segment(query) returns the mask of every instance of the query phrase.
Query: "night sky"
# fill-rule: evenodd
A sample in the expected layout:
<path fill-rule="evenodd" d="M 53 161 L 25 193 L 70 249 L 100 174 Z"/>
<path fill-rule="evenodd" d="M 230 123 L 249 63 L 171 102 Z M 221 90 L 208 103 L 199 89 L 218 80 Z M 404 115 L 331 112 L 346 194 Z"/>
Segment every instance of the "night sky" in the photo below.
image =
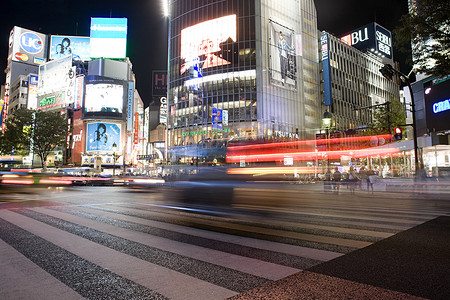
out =
<path fill-rule="evenodd" d="M 166 70 L 167 60 L 167 21 L 162 14 L 162 5 L 160 0 L 77 0 L 73 1 L 65 0 L 7 0 L 0 22 L 0 65 L 1 71 L 0 82 L 4 85 L 8 43 L 10 30 L 15 26 L 37 31 L 45 34 L 89 36 L 90 17 L 128 17 L 128 31 L 127 54 L 133 65 L 133 70 L 136 75 L 137 88 L 144 102 L 148 103 L 151 99 L 151 70 Z M 407 0 L 396 1 L 390 0 L 367 1 L 353 0 L 315 0 L 318 17 L 318 26 L 320 30 L 325 30 L 338 36 L 374 21 L 392 31 L 399 23 L 399 17 L 407 12 Z M 394 50 L 394 59 L 403 64 L 405 57 Z M 408 66 L 402 66 L 402 71 L 408 73 Z"/>

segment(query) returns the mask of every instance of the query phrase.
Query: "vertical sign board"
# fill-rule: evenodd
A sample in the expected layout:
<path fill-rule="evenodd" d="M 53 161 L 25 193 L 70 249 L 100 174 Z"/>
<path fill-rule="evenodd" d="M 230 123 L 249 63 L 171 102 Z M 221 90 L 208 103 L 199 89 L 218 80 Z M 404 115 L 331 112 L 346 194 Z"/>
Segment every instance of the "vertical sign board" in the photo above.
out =
<path fill-rule="evenodd" d="M 325 106 L 331 106 L 332 104 L 332 98 L 331 77 L 331 73 L 329 53 L 329 40 L 328 35 L 327 33 L 323 33 L 321 37 L 321 49 L 323 66 L 323 70 L 324 92 L 324 102 Z"/>
<path fill-rule="evenodd" d="M 162 96 L 166 96 L 167 94 L 167 71 L 153 71 L 152 74 L 153 82 L 152 93 L 153 97 Z"/>
<path fill-rule="evenodd" d="M 30 74 L 29 76 L 28 95 L 27 108 L 30 109 L 37 109 L 37 104 L 38 84 L 38 77 L 39 76 Z"/>
<path fill-rule="evenodd" d="M 134 132 L 134 144 L 138 144 L 139 142 L 139 113 L 136 112 L 135 114 L 135 118 L 134 123 L 135 121 Z"/>
<path fill-rule="evenodd" d="M 134 82 L 132 81 L 131 80 L 128 84 L 128 93 L 127 112 L 127 131 L 131 131 L 133 127 L 133 112 L 134 92 Z"/>
<path fill-rule="evenodd" d="M 83 75 L 76 77 L 75 95 L 74 108 L 74 109 L 78 109 L 82 107 L 84 92 L 84 75 Z"/>
<path fill-rule="evenodd" d="M 376 46 L 376 49 L 388 58 L 393 60 L 392 49 L 392 43 L 391 32 L 387 30 L 379 25 L 375 23 Z"/>

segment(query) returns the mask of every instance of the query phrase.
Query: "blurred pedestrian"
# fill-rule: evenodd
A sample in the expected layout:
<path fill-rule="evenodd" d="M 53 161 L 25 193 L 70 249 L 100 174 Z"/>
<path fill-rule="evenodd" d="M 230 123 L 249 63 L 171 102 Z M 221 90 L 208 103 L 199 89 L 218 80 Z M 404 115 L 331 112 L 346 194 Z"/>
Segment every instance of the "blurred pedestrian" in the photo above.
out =
<path fill-rule="evenodd" d="M 351 166 L 348 175 L 349 176 L 348 179 L 350 190 L 350 191 L 353 195 L 356 188 L 357 183 L 359 180 L 358 176 L 357 175 L 356 171 L 353 166 Z"/>
<path fill-rule="evenodd" d="M 362 187 L 365 182 L 366 184 L 368 189 L 368 185 L 367 181 L 368 181 L 367 171 L 364 166 L 362 166 L 359 171 L 359 172 L 358 176 L 360 180 L 359 181 L 359 189 L 362 190 Z"/>
<path fill-rule="evenodd" d="M 372 169 L 371 169 L 367 172 L 368 178 L 367 183 L 368 193 L 371 189 L 373 195 L 374 187 L 373 189 L 373 184 L 375 183 L 377 176 L 376 172 Z"/>
<path fill-rule="evenodd" d="M 335 190 L 338 194 L 340 187 L 340 182 L 342 178 L 342 175 L 338 168 L 339 167 L 335 167 L 335 170 L 333 174 L 333 190 Z"/>

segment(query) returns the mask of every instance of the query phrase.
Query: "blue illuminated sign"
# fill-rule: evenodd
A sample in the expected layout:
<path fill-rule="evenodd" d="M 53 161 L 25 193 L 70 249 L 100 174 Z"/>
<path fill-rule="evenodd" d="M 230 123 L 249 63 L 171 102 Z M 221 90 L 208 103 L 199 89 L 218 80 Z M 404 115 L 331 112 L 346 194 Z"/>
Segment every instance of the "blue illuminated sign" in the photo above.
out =
<path fill-rule="evenodd" d="M 324 92 L 324 102 L 325 106 L 331 106 L 332 104 L 332 99 L 331 76 L 331 71 L 329 55 L 329 40 L 328 35 L 329 34 L 325 33 L 321 36 L 321 48 L 323 67 Z"/>
<path fill-rule="evenodd" d="M 105 58 L 126 58 L 127 23 L 127 18 L 91 18 L 90 39 L 90 58 L 97 58 L 101 57 Z"/>
<path fill-rule="evenodd" d="M 37 54 L 41 52 L 43 48 L 43 43 L 40 37 L 36 34 L 32 32 L 24 32 L 20 37 L 20 45 L 22 49 L 26 52 L 30 54 Z"/>
<path fill-rule="evenodd" d="M 433 104 L 433 113 L 437 114 L 438 113 L 445 111 L 450 110 L 450 99 L 447 99 Z"/>

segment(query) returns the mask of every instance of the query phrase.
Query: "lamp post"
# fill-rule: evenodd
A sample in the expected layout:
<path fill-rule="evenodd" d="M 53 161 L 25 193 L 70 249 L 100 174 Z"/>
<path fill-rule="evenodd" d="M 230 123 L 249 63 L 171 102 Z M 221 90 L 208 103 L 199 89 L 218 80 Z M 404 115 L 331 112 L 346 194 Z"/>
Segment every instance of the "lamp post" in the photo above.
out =
<path fill-rule="evenodd" d="M 413 134 L 414 153 L 415 159 L 415 172 L 417 176 L 418 170 L 422 169 L 419 161 L 418 148 L 417 137 L 417 133 L 415 113 L 415 106 L 414 97 L 410 81 L 409 82 L 408 76 L 399 71 L 394 69 L 390 64 L 387 64 L 379 70 L 386 79 L 391 80 L 395 74 L 399 75 L 400 79 L 405 83 L 409 90 L 411 97 L 412 120 Z"/>
<path fill-rule="evenodd" d="M 112 147 L 113 153 L 113 176 L 115 176 L 115 169 L 116 157 L 115 152 L 117 151 L 117 147 L 116 143 L 113 143 Z"/>
<path fill-rule="evenodd" d="M 331 123 L 332 117 L 331 113 L 327 111 L 324 112 L 322 120 L 322 128 L 325 128 L 326 134 L 326 144 L 327 162 L 327 170 L 326 170 L 327 172 L 330 166 L 329 155 L 329 130 L 331 127 Z"/>

